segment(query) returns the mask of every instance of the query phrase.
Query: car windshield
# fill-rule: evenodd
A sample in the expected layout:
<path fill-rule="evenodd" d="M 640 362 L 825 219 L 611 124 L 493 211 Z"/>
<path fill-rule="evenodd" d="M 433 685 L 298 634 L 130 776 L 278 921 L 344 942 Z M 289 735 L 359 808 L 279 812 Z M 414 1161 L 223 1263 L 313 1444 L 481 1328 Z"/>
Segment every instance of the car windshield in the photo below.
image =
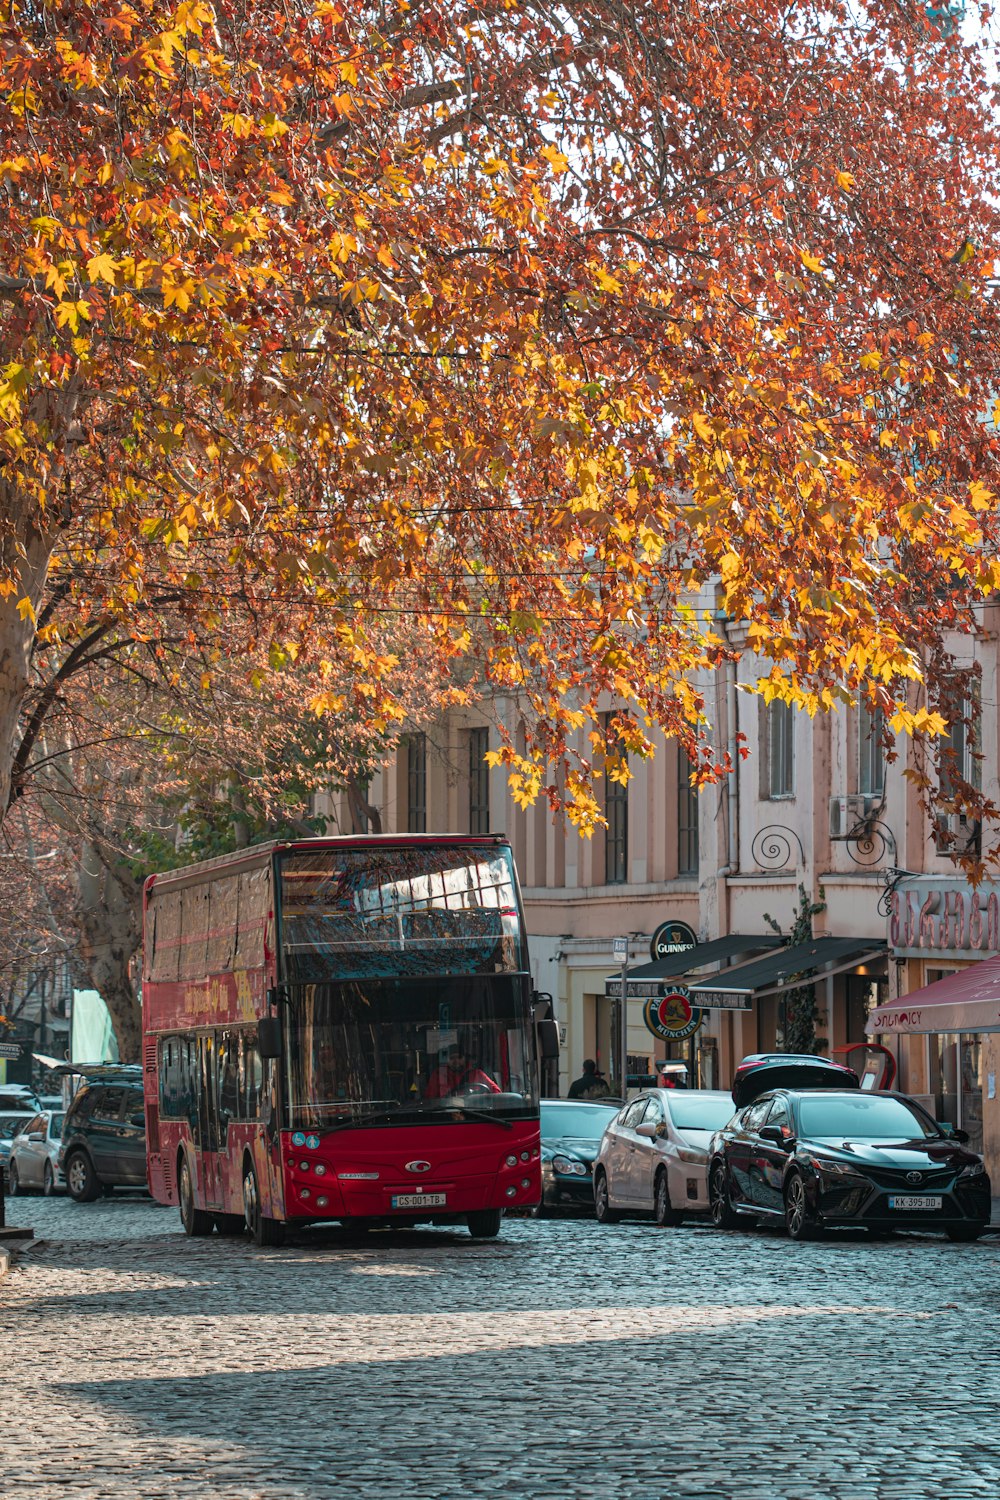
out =
<path fill-rule="evenodd" d="M 723 1128 L 732 1117 L 734 1109 L 731 1097 L 725 1093 L 717 1096 L 679 1093 L 670 1097 L 668 1109 L 673 1123 L 678 1129 L 715 1131 Z"/>
<path fill-rule="evenodd" d="M 0 1138 L 7 1139 L 12 1139 L 31 1117 L 27 1114 L 0 1117 Z"/>
<path fill-rule="evenodd" d="M 579 1104 L 568 1103 L 548 1104 L 543 1101 L 541 1107 L 541 1134 L 543 1138 L 571 1138 L 600 1140 L 608 1123 L 618 1114 L 621 1104 L 605 1105 L 599 1103 Z"/>
<path fill-rule="evenodd" d="M 920 1138 L 932 1138 L 941 1134 L 933 1122 L 901 1099 L 860 1093 L 848 1096 L 804 1096 L 798 1101 L 801 1136 L 810 1139 L 905 1141 Z"/>

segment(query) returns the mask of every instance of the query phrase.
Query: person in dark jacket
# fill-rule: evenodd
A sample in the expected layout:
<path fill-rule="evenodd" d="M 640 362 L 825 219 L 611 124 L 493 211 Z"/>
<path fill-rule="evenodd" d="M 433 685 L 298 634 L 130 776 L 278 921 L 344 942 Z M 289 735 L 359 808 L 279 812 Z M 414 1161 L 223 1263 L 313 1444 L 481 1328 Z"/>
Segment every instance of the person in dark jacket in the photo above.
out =
<path fill-rule="evenodd" d="M 571 1084 L 568 1091 L 568 1098 L 587 1098 L 604 1097 L 608 1095 L 610 1091 L 606 1078 L 598 1071 L 596 1062 L 590 1058 L 583 1061 L 583 1074 Z"/>

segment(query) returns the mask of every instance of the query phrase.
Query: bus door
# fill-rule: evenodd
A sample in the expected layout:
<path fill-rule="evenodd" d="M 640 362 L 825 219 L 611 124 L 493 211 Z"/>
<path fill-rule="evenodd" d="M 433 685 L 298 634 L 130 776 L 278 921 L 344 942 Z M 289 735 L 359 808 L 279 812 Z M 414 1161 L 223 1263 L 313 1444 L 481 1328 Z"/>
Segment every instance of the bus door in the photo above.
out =
<path fill-rule="evenodd" d="M 197 1143 L 200 1165 L 200 1187 L 204 1208 L 221 1210 L 222 1204 L 219 1151 L 220 1143 L 218 1100 L 217 1035 L 209 1034 L 198 1037 L 199 1065 L 199 1098 Z"/>

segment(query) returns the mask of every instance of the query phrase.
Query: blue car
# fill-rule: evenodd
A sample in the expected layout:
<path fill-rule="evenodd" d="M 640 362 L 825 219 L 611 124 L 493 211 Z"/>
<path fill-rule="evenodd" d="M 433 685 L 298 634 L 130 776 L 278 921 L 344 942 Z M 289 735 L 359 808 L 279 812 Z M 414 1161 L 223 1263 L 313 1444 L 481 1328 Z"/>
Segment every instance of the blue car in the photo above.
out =
<path fill-rule="evenodd" d="M 621 1109 L 622 1101 L 617 1099 L 579 1100 L 543 1099 L 540 1106 L 541 1127 L 542 1197 L 541 1212 L 582 1208 L 591 1214 L 594 1208 L 593 1185 L 593 1164 L 600 1147 L 605 1128 Z"/>

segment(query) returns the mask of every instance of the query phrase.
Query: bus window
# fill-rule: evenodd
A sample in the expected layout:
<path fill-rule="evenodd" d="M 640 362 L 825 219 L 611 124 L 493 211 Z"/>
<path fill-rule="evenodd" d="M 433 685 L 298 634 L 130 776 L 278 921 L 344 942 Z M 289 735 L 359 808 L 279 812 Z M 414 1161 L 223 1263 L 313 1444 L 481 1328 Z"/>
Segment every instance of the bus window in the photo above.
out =
<path fill-rule="evenodd" d="M 217 1065 L 217 1072 L 219 1091 L 219 1121 L 220 1133 L 224 1133 L 230 1121 L 239 1118 L 238 1055 L 238 1037 L 236 1033 L 226 1031 L 219 1034 L 219 1047 Z"/>
<path fill-rule="evenodd" d="M 207 975 L 206 958 L 206 948 L 209 926 L 209 886 L 205 884 L 184 889 L 182 893 L 179 979 L 202 980 Z"/>
<path fill-rule="evenodd" d="M 238 930 L 233 966 L 236 970 L 258 967 L 264 962 L 264 944 L 269 894 L 268 872 L 265 868 L 239 874 L 239 897 Z"/>
<path fill-rule="evenodd" d="M 152 899 L 155 904 L 155 939 L 152 956 L 150 979 L 157 981 L 175 981 L 178 976 L 179 948 L 181 933 L 181 891 L 169 890 L 159 894 L 154 886 Z M 153 916 L 151 911 L 146 915 Z"/>
<path fill-rule="evenodd" d="M 206 966 L 208 974 L 216 974 L 228 971 L 232 961 L 237 927 L 238 907 L 238 877 L 234 875 L 227 878 L 218 878 L 212 886 L 206 952 Z"/>

